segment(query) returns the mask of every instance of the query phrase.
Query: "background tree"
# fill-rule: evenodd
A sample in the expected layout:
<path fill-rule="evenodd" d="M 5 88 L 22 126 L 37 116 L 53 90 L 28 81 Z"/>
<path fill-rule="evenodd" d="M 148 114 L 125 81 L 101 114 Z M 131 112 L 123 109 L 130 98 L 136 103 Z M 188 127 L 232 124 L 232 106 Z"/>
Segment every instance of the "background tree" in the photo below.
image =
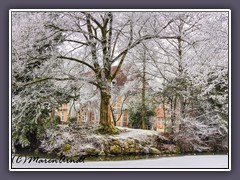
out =
<path fill-rule="evenodd" d="M 158 86 L 160 90 L 159 95 L 164 96 L 163 101 L 171 105 L 172 132 L 174 132 L 175 140 L 189 142 L 194 149 L 201 149 L 208 148 L 211 143 L 226 149 L 227 139 L 227 126 L 228 106 L 228 62 L 228 36 L 227 38 L 228 24 L 227 13 L 176 13 L 174 20 L 169 29 L 176 35 L 182 38 L 175 40 L 166 40 L 166 42 L 157 42 L 157 51 L 154 52 L 152 58 L 152 64 L 156 71 L 153 75 L 161 79 L 163 83 Z M 222 80 L 216 78 L 220 76 Z M 219 142 L 224 139 L 224 143 Z M 204 131 L 209 129 L 208 133 Z M 218 113 L 221 111 L 222 116 Z"/>
<path fill-rule="evenodd" d="M 142 126 L 142 110 L 143 106 L 142 105 L 142 100 L 140 96 L 140 98 L 135 96 L 135 98 L 131 102 L 129 106 L 129 112 L 130 126 L 133 128 L 139 129 L 143 129 Z M 150 129 L 151 125 L 150 121 L 150 117 L 154 116 L 155 114 L 155 106 L 152 104 L 150 99 L 145 99 L 145 126 L 146 124 L 145 129 Z"/>
<path fill-rule="evenodd" d="M 37 139 L 44 134 L 44 126 L 48 125 L 44 122 L 47 118 L 50 122 L 49 115 L 53 109 L 57 108 L 60 104 L 67 102 L 71 97 L 71 90 L 68 88 L 63 88 L 57 84 L 54 83 L 55 80 L 64 80 L 56 76 L 52 77 L 52 66 L 59 67 L 58 62 L 48 62 L 52 57 L 51 52 L 60 42 L 53 36 L 51 32 L 47 33 L 41 23 L 45 19 L 50 18 L 44 14 L 32 13 L 30 18 L 29 13 L 23 13 L 21 14 L 13 14 L 12 23 L 12 143 L 13 143 L 12 147 L 14 151 L 15 145 L 20 145 L 23 147 L 29 147 L 33 148 L 36 147 Z M 46 40 L 46 36 L 52 37 Z M 45 73 L 49 73 L 46 78 Z M 49 79 L 49 82 L 44 80 Z"/>

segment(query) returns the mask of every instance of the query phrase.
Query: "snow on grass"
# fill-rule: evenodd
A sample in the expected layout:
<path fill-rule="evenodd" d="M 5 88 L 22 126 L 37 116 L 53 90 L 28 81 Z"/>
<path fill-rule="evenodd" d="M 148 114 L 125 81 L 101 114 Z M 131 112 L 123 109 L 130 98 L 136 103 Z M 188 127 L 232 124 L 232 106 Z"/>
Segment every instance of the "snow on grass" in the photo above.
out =
<path fill-rule="evenodd" d="M 76 130 L 61 126 L 56 130 L 52 129 L 46 131 L 47 136 L 41 143 L 40 147 L 43 152 L 49 153 L 60 154 L 62 153 L 67 156 L 71 157 L 77 156 L 80 154 L 90 153 L 88 149 L 96 149 L 102 151 L 108 152 L 110 145 L 114 142 L 121 146 L 125 146 L 124 142 L 128 144 L 134 144 L 134 142 L 140 143 L 141 145 L 149 147 L 155 145 L 159 138 L 165 140 L 166 138 L 160 135 L 160 132 L 149 130 L 135 129 L 119 127 L 120 133 L 116 135 L 109 135 L 105 134 L 105 135 L 95 133 L 94 129 L 91 130 L 85 129 Z M 72 147 L 67 151 L 64 150 L 66 146 Z"/>
<path fill-rule="evenodd" d="M 158 136 L 162 138 L 162 139 L 166 139 L 165 137 L 160 135 L 160 132 L 152 130 L 135 129 L 122 127 L 118 127 L 119 130 L 121 131 L 120 134 L 114 136 L 122 139 L 133 138 L 143 140 L 147 139 L 152 136 Z"/>

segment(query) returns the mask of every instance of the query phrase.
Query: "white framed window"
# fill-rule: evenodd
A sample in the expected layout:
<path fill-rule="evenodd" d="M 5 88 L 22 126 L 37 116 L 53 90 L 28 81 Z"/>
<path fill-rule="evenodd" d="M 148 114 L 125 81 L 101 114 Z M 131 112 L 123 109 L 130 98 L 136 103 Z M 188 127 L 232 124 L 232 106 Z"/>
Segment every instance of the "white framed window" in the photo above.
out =
<path fill-rule="evenodd" d="M 165 119 L 163 118 L 161 118 L 161 125 L 164 125 L 165 123 Z"/>
<path fill-rule="evenodd" d="M 85 112 L 82 116 L 82 122 L 85 123 L 87 122 L 87 116 Z"/>

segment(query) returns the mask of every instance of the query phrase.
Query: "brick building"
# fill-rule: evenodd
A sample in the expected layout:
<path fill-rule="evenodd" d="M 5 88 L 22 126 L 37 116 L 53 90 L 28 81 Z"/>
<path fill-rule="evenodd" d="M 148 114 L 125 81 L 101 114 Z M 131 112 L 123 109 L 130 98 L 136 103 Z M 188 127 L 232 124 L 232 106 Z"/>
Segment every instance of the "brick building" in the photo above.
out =
<path fill-rule="evenodd" d="M 98 124 L 99 122 L 99 107 L 96 106 L 96 103 L 92 103 L 88 103 L 83 105 L 79 104 L 72 108 L 72 103 L 64 104 L 57 110 L 56 115 L 60 116 L 62 124 L 63 123 L 67 123 L 70 117 L 72 117 L 76 118 L 76 119 L 77 124 L 82 124 L 86 123 L 91 124 Z M 129 122 L 128 107 L 127 109 L 128 100 L 126 97 L 120 96 L 112 96 L 113 100 L 112 107 L 112 112 L 114 117 L 111 119 L 116 121 L 116 126 L 123 127 L 128 127 Z M 164 132 L 165 127 L 167 122 L 170 118 L 169 114 L 167 110 L 168 106 L 167 105 L 159 104 L 156 109 L 155 112 L 156 112 L 156 116 L 151 118 L 152 119 L 151 124 L 155 127 L 154 129 Z M 119 89 L 119 88 L 123 87 L 127 80 L 127 76 L 121 71 L 120 71 L 116 78 L 113 81 L 113 88 Z M 112 67 L 112 72 L 115 72 L 116 68 L 117 67 Z"/>

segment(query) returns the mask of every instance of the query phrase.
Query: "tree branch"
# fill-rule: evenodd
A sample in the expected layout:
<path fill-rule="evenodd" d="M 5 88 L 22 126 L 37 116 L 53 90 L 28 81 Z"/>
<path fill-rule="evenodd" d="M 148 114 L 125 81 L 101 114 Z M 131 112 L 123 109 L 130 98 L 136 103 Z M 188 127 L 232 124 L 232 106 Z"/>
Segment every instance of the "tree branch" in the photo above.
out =
<path fill-rule="evenodd" d="M 48 77 L 44 77 L 39 79 L 38 79 L 28 82 L 24 84 L 22 83 L 16 84 L 19 88 L 19 86 L 23 87 L 31 85 L 38 83 L 39 83 L 50 80 L 64 81 L 67 80 L 75 80 L 72 78 L 62 78 Z"/>
<path fill-rule="evenodd" d="M 86 62 L 75 58 L 62 56 L 58 56 L 57 58 L 71 60 L 69 61 L 73 61 L 86 65 L 87 66 L 95 72 L 96 72 L 96 69 L 91 65 Z"/>
<path fill-rule="evenodd" d="M 65 39 L 64 41 L 77 43 L 80 44 L 84 45 L 89 46 L 89 43 L 85 42 L 77 41 L 78 40 Z"/>

